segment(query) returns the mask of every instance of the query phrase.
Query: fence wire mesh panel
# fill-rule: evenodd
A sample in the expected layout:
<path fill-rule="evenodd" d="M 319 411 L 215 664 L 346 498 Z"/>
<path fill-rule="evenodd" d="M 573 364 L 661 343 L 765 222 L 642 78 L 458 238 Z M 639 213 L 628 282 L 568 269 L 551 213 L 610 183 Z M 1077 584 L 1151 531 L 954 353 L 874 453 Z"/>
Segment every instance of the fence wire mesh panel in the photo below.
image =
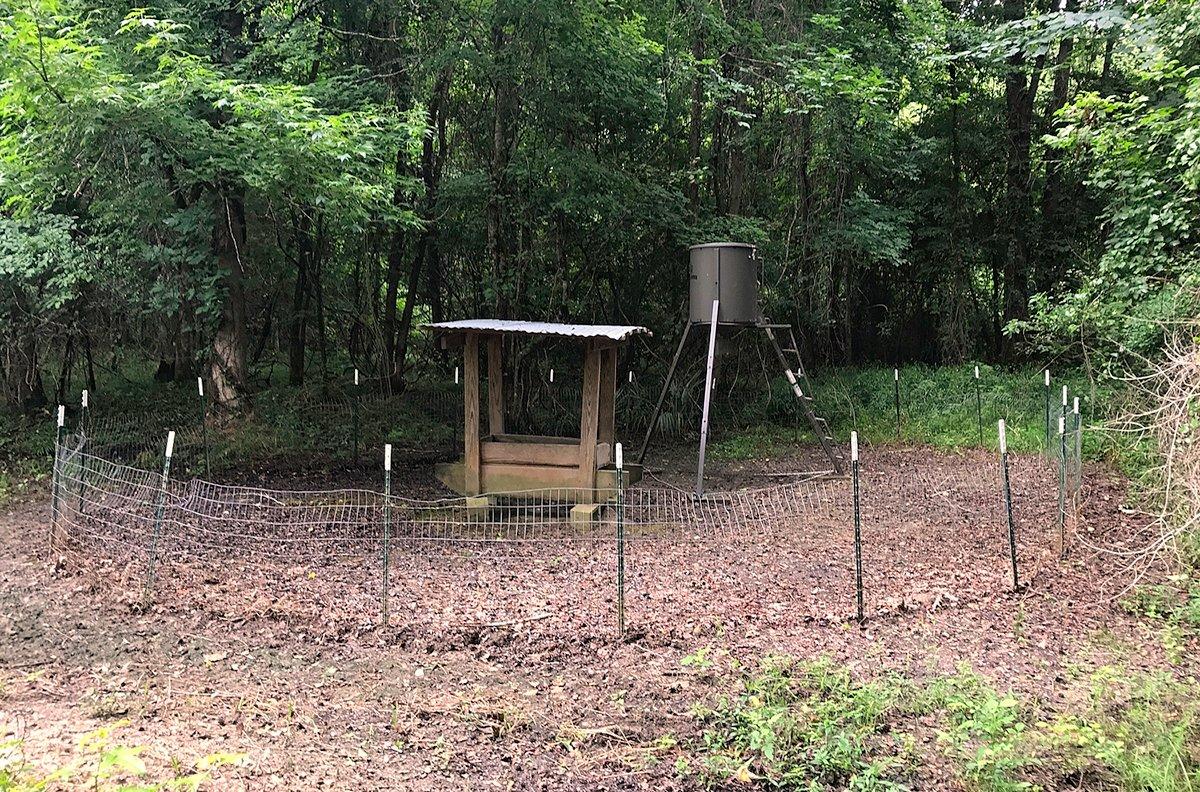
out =
<path fill-rule="evenodd" d="M 64 436 L 59 450 L 56 554 L 74 561 L 100 584 L 233 621 L 268 618 L 341 629 L 378 624 L 385 610 L 398 630 L 476 629 L 552 619 L 581 637 L 611 635 L 616 625 L 617 579 L 616 501 L 607 499 L 587 515 L 572 509 L 594 493 L 571 489 L 500 493 L 481 498 L 418 498 L 361 488 L 286 490 L 220 484 L 196 478 L 170 478 L 146 463 L 154 452 L 145 441 L 134 465 L 106 456 L 114 448 L 88 435 Z M 819 478 L 697 496 L 666 485 L 626 489 L 623 504 L 626 621 L 635 630 L 651 625 L 670 633 L 713 623 L 750 622 L 768 629 L 813 620 L 849 620 L 856 610 L 851 480 L 847 478 Z M 994 596 L 1012 587 L 998 460 L 985 450 L 951 457 L 881 449 L 862 465 L 861 493 L 865 614 L 870 617 Z M 1053 558 L 1057 470 L 1037 456 L 1014 459 L 1012 477 L 1020 557 L 1026 580 Z"/>

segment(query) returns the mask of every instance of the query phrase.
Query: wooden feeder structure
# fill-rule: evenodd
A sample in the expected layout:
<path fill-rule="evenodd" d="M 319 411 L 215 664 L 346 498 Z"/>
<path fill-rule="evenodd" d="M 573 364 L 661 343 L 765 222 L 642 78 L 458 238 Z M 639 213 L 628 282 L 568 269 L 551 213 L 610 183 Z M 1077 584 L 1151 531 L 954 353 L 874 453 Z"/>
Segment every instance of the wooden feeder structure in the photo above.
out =
<path fill-rule="evenodd" d="M 615 495 L 617 477 L 614 458 L 617 363 L 620 346 L 638 333 L 651 334 L 645 327 L 631 326 L 568 324 L 527 321 L 481 319 L 444 322 L 425 325 L 436 334 L 443 349 L 463 349 L 464 453 L 460 461 L 436 466 L 437 477 L 453 490 L 471 498 L 489 494 L 542 492 L 547 499 L 569 501 L 577 504 L 572 518 L 594 516 L 597 506 Z M 582 397 L 579 437 L 510 434 L 506 431 L 503 379 L 504 336 L 555 337 L 579 342 L 583 349 Z M 480 347 L 487 349 L 487 433 L 482 433 L 480 401 Z M 642 466 L 625 463 L 624 482 L 629 485 L 640 479 Z"/>
<path fill-rule="evenodd" d="M 811 385 L 800 355 L 800 349 L 790 325 L 773 323 L 762 314 L 760 300 L 761 275 L 758 251 L 753 244 L 734 242 L 713 242 L 690 247 L 689 315 L 680 335 L 680 340 L 666 376 L 637 457 L 639 463 L 643 462 L 669 389 L 686 346 L 694 330 L 707 329 L 707 354 L 696 483 L 695 491 L 698 498 L 704 494 L 704 470 L 718 333 L 754 329 L 764 333 L 805 416 L 837 474 L 842 474 L 844 464 L 827 422 L 814 411 Z M 784 346 L 779 343 L 785 332 Z"/>

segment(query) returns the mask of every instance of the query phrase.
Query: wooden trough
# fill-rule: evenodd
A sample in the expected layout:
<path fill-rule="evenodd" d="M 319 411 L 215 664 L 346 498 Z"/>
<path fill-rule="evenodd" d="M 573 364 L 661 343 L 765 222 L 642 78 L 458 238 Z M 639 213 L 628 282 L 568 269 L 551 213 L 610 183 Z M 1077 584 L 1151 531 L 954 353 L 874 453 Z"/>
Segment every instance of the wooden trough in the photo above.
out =
<path fill-rule="evenodd" d="M 528 492 L 530 496 L 579 504 L 572 511 L 572 520 L 593 519 L 600 505 L 615 495 L 616 473 L 614 462 L 617 367 L 619 347 L 635 334 L 650 332 L 637 326 L 584 325 L 505 320 L 465 320 L 426 325 L 438 335 L 442 347 L 463 349 L 464 451 L 462 460 L 436 466 L 436 474 L 448 487 L 466 496 Z M 506 433 L 503 376 L 503 338 L 508 335 L 561 337 L 579 342 L 583 348 L 583 377 L 578 438 Z M 481 435 L 480 382 L 480 346 L 487 348 L 488 432 Z M 625 463 L 625 485 L 639 481 L 642 467 Z"/>

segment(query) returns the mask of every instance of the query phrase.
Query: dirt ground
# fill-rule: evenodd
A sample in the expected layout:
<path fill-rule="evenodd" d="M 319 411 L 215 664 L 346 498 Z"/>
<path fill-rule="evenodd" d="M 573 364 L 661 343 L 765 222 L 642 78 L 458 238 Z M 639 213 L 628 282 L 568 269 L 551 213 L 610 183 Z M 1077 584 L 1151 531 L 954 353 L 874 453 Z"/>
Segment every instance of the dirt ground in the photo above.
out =
<path fill-rule="evenodd" d="M 1104 664 L 1117 646 L 1141 647 L 1136 660 L 1151 669 L 1167 662 L 1150 626 L 1127 614 L 1115 601 L 1133 579 L 1118 556 L 1100 550 L 1126 547 L 1144 527 L 1144 519 L 1126 508 L 1124 483 L 1101 466 L 1086 468 L 1078 520 L 1069 526 L 1067 560 L 1059 561 L 1054 482 L 1042 459 L 1014 459 L 1013 478 L 1022 589 L 1013 593 L 994 456 L 983 452 L 952 454 L 920 449 L 879 449 L 863 461 L 864 624 L 854 622 L 853 526 L 846 499 L 803 520 L 733 537 L 629 542 L 626 637 L 616 634 L 614 544 L 600 541 L 431 550 L 427 544 L 398 547 L 389 595 L 390 624 L 380 625 L 380 592 L 357 558 L 319 566 L 258 558 L 166 565 L 152 606 L 141 607 L 141 578 L 99 559 L 81 571 L 45 557 L 49 504 L 44 499 L 13 505 L 0 518 L 0 740 L 20 738 L 29 761 L 45 769 L 72 756 L 79 735 L 124 719 L 113 740 L 141 748 L 151 776 L 166 777 L 212 753 L 245 754 L 237 764 L 211 770 L 214 789 L 670 789 L 688 786 L 673 770 L 677 744 L 699 736 L 692 706 L 710 701 L 729 680 L 681 661 L 702 648 L 750 661 L 769 653 L 832 658 L 863 678 L 895 671 L 923 680 L 968 663 L 1003 689 L 1011 687 L 1054 708 L 1070 702 L 1079 670 Z M 810 451 L 781 459 L 712 466 L 713 489 L 787 481 L 776 474 L 820 466 Z M 691 486 L 688 456 L 668 453 L 652 463 L 651 486 Z M 260 484 L 301 486 L 329 482 L 328 470 L 262 472 Z M 914 789 L 958 788 L 946 767 L 930 761 L 911 782 Z M 833 490 L 848 498 L 843 479 Z"/>

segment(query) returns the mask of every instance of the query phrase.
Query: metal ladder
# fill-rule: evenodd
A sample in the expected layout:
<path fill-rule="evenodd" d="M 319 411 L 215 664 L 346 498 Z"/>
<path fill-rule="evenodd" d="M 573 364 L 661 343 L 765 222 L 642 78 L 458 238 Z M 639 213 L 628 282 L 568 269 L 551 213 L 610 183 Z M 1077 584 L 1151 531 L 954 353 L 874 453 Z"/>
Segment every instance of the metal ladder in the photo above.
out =
<path fill-rule="evenodd" d="M 835 442 L 826 419 L 816 414 L 813 409 L 812 387 L 803 364 L 793 329 L 790 325 L 775 325 L 767 323 L 763 327 L 787 378 L 809 424 L 838 475 L 844 472 L 845 462 L 842 450 Z M 775 331 L 786 329 L 790 346 L 782 348 Z"/>

